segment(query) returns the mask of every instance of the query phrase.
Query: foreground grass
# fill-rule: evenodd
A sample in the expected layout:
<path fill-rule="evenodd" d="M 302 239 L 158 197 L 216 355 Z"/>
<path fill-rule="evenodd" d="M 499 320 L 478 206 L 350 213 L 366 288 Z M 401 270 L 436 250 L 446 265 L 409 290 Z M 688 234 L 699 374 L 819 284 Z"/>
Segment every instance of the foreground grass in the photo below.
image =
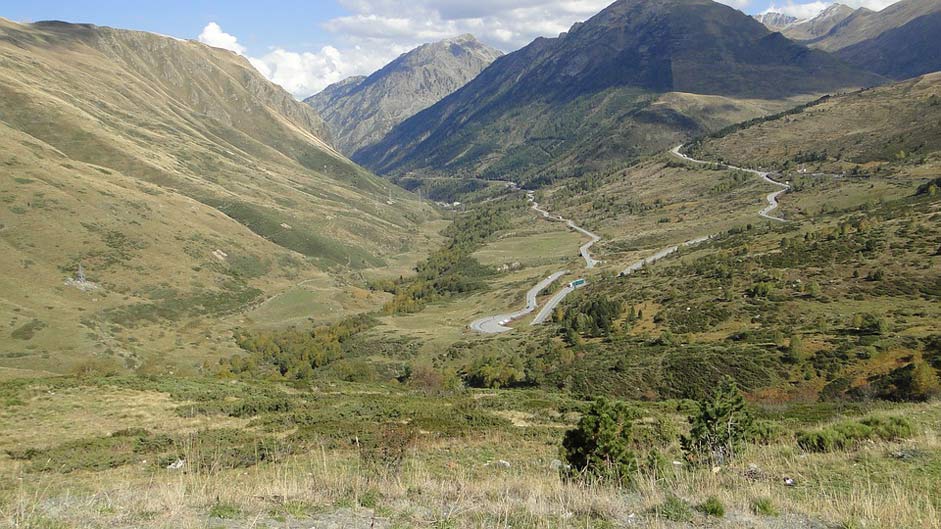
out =
<path fill-rule="evenodd" d="M 933 491 L 941 475 L 941 404 L 871 405 L 849 409 L 854 415 L 905 416 L 916 427 L 912 438 L 897 442 L 866 441 L 846 451 L 811 453 L 798 449 L 794 433 L 846 420 L 838 408 L 828 406 L 762 410 L 762 416 L 773 417 L 782 432 L 766 445 L 751 445 L 731 466 L 715 469 L 688 466 L 674 444 L 663 445 L 664 465 L 637 475 L 632 483 L 622 486 L 561 478 L 555 463 L 563 430 L 573 423 L 584 403 L 562 395 L 516 390 L 430 394 L 401 387 L 324 384 L 320 389 L 295 389 L 238 382 L 132 379 L 35 381 L 4 384 L 0 429 L 0 526 L 30 527 L 276 527 L 291 523 L 345 527 L 671 527 L 710 522 L 731 527 L 941 527 L 941 501 Z M 400 463 L 363 456 L 377 445 L 373 427 L 382 421 L 391 425 L 409 423 L 419 426 Z M 147 427 L 151 442 L 113 465 L 107 464 L 115 431 Z M 647 422 L 661 420 L 683 429 L 686 403 L 638 403 Z M 162 453 L 155 447 L 158 436 L 187 440 Z M 696 508 L 708 500 L 725 508 L 721 518 Z M 282 442 L 280 451 L 262 451 L 258 438 Z M 100 404 L 85 408 L 73 398 L 80 393 Z M 187 462 L 178 471 L 165 468 L 176 457 Z M 256 404 L 264 399 L 285 403 L 263 409 Z M 22 422 L 37 412 L 44 418 L 41 424 Z M 40 451 L 38 458 L 21 459 L 29 448 Z M 235 437 L 203 434 L 235 429 Z M 80 442 L 81 450 L 64 450 Z"/>

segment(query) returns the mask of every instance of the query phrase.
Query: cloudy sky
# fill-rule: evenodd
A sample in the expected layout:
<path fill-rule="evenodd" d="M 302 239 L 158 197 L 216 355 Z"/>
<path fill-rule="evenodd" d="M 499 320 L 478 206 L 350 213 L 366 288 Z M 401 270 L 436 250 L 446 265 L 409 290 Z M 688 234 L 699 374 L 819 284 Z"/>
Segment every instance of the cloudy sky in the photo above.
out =
<path fill-rule="evenodd" d="M 554 36 L 566 30 L 575 22 L 587 19 L 614 0 L 281 0 L 269 6 L 255 0 L 171 0 L 131 3 L 124 0 L 0 0 L 0 16 L 20 22 L 55 19 L 150 31 L 187 39 L 194 39 L 244 55 L 261 72 L 299 98 L 312 95 L 329 84 L 353 75 L 370 73 L 419 44 L 471 32 L 485 42 L 506 52 L 520 48 L 539 36 Z M 773 10 L 801 17 L 811 17 L 829 5 L 831 0 L 717 0 L 751 14 Z M 880 10 L 898 0 L 842 0 L 847 5 Z"/>

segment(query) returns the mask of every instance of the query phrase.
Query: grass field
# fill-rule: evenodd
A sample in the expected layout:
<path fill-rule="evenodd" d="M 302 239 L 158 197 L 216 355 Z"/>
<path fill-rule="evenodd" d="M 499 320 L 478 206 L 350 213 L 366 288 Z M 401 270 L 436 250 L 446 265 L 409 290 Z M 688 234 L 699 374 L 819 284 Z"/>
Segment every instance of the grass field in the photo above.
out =
<path fill-rule="evenodd" d="M 18 458 L 0 457 L 0 521 L 14 527 L 92 527 L 144 525 L 151 527 L 279 527 L 283 526 L 392 527 L 518 527 L 601 528 L 637 525 L 658 528 L 700 526 L 773 528 L 803 526 L 938 528 L 941 505 L 932 490 L 941 470 L 941 446 L 938 441 L 939 405 L 871 405 L 850 409 L 777 406 L 753 409 L 761 417 L 776 418 L 784 429 L 765 445 L 752 445 L 733 463 L 716 470 L 681 464 L 674 435 L 662 447 L 667 466 L 655 474 L 639 474 L 629 487 L 561 479 L 552 462 L 559 457 L 560 437 L 584 404 L 576 400 L 531 390 L 474 391 L 430 395 L 402 386 L 333 384 L 324 389 L 293 389 L 225 381 L 116 378 L 0 383 L 7 404 L 0 414 L 0 449 Z M 794 441 L 795 431 L 824 427 L 843 416 L 894 416 L 902 414 L 914 422 L 914 434 L 898 441 L 867 443 L 854 448 L 828 453 L 803 452 Z M 373 463 L 372 447 L 385 446 L 375 435 L 391 414 L 418 427 L 417 437 L 408 439 L 399 460 Z M 686 426 L 681 402 L 635 403 L 644 422 L 660 421 L 681 432 Z M 222 402 L 227 410 L 246 410 L 238 405 L 266 398 L 282 399 L 281 411 L 211 411 Z M 291 451 L 259 452 L 264 438 L 293 440 Z M 725 508 L 722 517 L 711 517 L 695 508 L 711 496 Z M 120 436 L 143 440 L 126 453 Z M 163 468 L 178 457 L 186 461 L 179 471 Z M 785 486 L 784 477 L 794 479 L 795 486 Z"/>

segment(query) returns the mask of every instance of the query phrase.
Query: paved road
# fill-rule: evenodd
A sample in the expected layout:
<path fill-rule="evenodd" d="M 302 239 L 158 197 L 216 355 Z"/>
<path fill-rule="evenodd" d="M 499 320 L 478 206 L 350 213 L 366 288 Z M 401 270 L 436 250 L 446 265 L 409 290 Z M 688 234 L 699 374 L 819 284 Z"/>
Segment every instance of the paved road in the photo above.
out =
<path fill-rule="evenodd" d="M 538 307 L 537 300 L 538 293 L 569 271 L 565 270 L 553 274 L 535 286 L 527 294 L 527 306 L 523 309 L 516 312 L 491 316 L 479 319 L 469 324 L 472 330 L 486 334 L 496 334 L 513 330 L 505 325 L 530 313 Z M 579 247 L 580 254 L 585 261 L 587 269 L 592 269 L 601 262 L 592 257 L 590 250 L 595 243 L 601 240 L 599 236 L 577 225 L 572 221 L 551 213 L 541 207 L 535 200 L 534 193 L 529 192 L 526 196 L 531 203 L 531 208 L 547 219 L 563 222 L 570 228 L 589 237 L 590 241 Z M 568 285 L 553 296 L 533 321 L 533 325 L 542 324 L 551 314 L 553 309 L 570 293 L 576 289 Z"/>
<path fill-rule="evenodd" d="M 714 237 L 710 235 L 701 237 L 687 241 L 679 245 L 669 247 L 661 250 L 651 256 L 637 261 L 631 264 L 618 275 L 622 276 L 628 276 L 648 265 L 652 264 L 678 251 L 681 245 L 687 247 L 697 245 Z"/>
<path fill-rule="evenodd" d="M 534 326 L 542 324 L 551 317 L 554 310 L 569 294 L 573 292 L 576 288 L 568 284 L 562 289 L 550 298 L 530 324 Z"/>
<path fill-rule="evenodd" d="M 590 249 L 595 243 L 601 240 L 601 237 L 576 225 L 573 221 L 569 220 L 557 215 L 553 216 L 548 211 L 541 209 L 539 205 L 535 200 L 533 194 L 529 193 L 527 196 L 532 204 L 532 209 L 542 214 L 543 218 L 557 220 L 565 223 L 570 228 L 589 237 L 590 241 L 581 246 L 579 250 L 581 255 L 585 261 L 587 269 L 591 269 L 601 262 L 591 257 Z"/>
<path fill-rule="evenodd" d="M 511 330 L 505 324 L 533 312 L 537 306 L 536 295 L 568 271 L 563 271 L 552 275 L 538 284 L 527 293 L 527 308 L 517 312 L 483 318 L 472 323 L 471 328 L 476 331 L 488 334 L 502 333 Z M 526 196 L 532 204 L 532 209 L 540 213 L 544 218 L 564 222 L 572 229 L 589 237 L 590 241 L 580 247 L 580 253 L 585 260 L 587 269 L 591 269 L 600 263 L 591 256 L 590 248 L 601 239 L 597 235 L 578 226 L 572 221 L 557 215 L 553 216 L 548 211 L 541 208 L 535 200 L 534 194 L 530 192 Z M 771 184 L 783 188 L 778 191 L 768 194 L 766 198 L 768 205 L 759 212 L 760 217 L 779 222 L 787 222 L 783 219 L 770 214 L 779 207 L 778 197 L 790 189 L 790 184 L 778 182 L 770 178 L 770 173 L 724 164 L 720 164 L 730 169 L 742 171 L 756 175 Z M 620 273 L 621 277 L 630 275 L 645 267 L 677 252 L 681 246 L 694 246 L 711 239 L 714 235 L 709 235 L 690 240 L 678 245 L 665 248 L 650 256 L 632 263 Z M 542 324 L 549 318 L 556 307 L 570 294 L 576 289 L 568 284 L 549 299 L 532 321 L 532 325 Z M 681 152 L 682 144 L 669 151 L 675 156 L 686 161 L 699 164 L 713 164 L 714 162 L 694 159 Z"/>
<path fill-rule="evenodd" d="M 756 170 L 742 168 L 726 164 L 718 164 L 730 169 L 742 171 L 756 175 L 771 184 L 782 188 L 781 190 L 768 194 L 766 198 L 768 205 L 759 212 L 759 215 L 764 218 L 780 222 L 787 222 L 785 219 L 771 215 L 770 213 L 779 207 L 778 197 L 788 191 L 791 187 L 789 184 L 776 181 L 770 178 L 770 173 Z M 686 161 L 699 164 L 714 164 L 715 162 L 704 161 L 695 159 L 686 155 L 681 152 L 683 145 L 680 145 L 669 151 L 675 156 Z"/>
<path fill-rule="evenodd" d="M 505 326 L 509 322 L 520 318 L 531 313 L 538 307 L 537 298 L 538 294 L 562 276 L 569 272 L 565 270 L 555 273 L 544 279 L 527 292 L 526 297 L 527 306 L 519 311 L 510 313 L 491 316 L 474 321 L 470 326 L 472 330 L 486 334 L 495 334 L 513 330 Z"/>

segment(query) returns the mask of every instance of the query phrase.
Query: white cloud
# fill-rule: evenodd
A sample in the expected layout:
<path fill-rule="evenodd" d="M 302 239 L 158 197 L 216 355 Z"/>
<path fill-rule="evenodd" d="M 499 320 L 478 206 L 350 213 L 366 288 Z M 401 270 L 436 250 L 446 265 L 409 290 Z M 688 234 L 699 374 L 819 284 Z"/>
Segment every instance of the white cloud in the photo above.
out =
<path fill-rule="evenodd" d="M 346 77 L 372 73 L 405 52 L 419 45 L 470 32 L 488 44 L 504 51 L 514 51 L 540 36 L 555 36 L 569 29 L 573 23 L 587 19 L 608 6 L 612 0 L 338 0 L 351 14 L 329 20 L 322 26 L 335 36 L 334 43 L 315 52 L 297 52 L 275 47 L 262 55 L 239 44 L 236 37 L 227 33 L 215 22 L 209 23 L 199 36 L 200 42 L 226 49 L 247 57 L 258 71 L 299 98 L 305 98 Z M 738 3 L 744 0 L 724 0 Z"/>
<path fill-rule="evenodd" d="M 470 32 L 486 43 L 506 52 L 516 50 L 540 36 L 555 36 L 569 29 L 573 23 L 586 20 L 608 6 L 614 0 L 337 0 L 350 14 L 326 21 L 322 27 L 334 36 L 332 44 L 317 51 L 299 52 L 275 47 L 261 55 L 259 50 L 247 51 L 234 36 L 226 33 L 216 23 L 209 23 L 199 37 L 200 41 L 245 55 L 260 72 L 299 98 L 307 97 L 346 77 L 371 73 L 405 52 L 421 44 Z M 785 0 L 787 4 L 772 9 L 803 18 L 813 17 L 830 4 L 829 0 L 800 1 Z M 896 0 L 843 0 L 849 6 L 882 9 Z M 719 0 L 732 7 L 743 9 L 753 4 L 755 0 Z"/>
<path fill-rule="evenodd" d="M 244 54 L 246 48 L 238 43 L 236 37 L 223 31 L 221 27 L 216 22 L 211 22 L 204 27 L 198 38 L 199 41 L 208 45 L 232 51 L 240 55 Z"/>
<path fill-rule="evenodd" d="M 326 46 L 316 53 L 308 52 L 299 53 L 277 48 L 262 56 L 249 58 L 250 62 L 267 78 L 286 89 L 300 100 L 318 92 L 330 84 L 340 81 L 348 77 L 372 72 L 379 69 L 399 54 L 407 50 L 387 50 L 387 54 L 365 53 L 360 47 L 342 51 L 332 46 Z"/>
<path fill-rule="evenodd" d="M 237 37 L 224 32 L 216 22 L 209 22 L 198 37 L 199 42 L 212 46 L 229 50 L 243 56 L 265 77 L 284 88 L 297 98 L 302 99 L 320 91 L 327 86 L 351 76 L 375 71 L 409 49 L 395 46 L 385 48 L 379 53 L 375 50 L 367 50 L 355 45 L 342 51 L 332 46 L 326 46 L 317 52 L 293 52 L 278 47 L 261 56 L 250 56 L 246 47 L 238 43 Z"/>

